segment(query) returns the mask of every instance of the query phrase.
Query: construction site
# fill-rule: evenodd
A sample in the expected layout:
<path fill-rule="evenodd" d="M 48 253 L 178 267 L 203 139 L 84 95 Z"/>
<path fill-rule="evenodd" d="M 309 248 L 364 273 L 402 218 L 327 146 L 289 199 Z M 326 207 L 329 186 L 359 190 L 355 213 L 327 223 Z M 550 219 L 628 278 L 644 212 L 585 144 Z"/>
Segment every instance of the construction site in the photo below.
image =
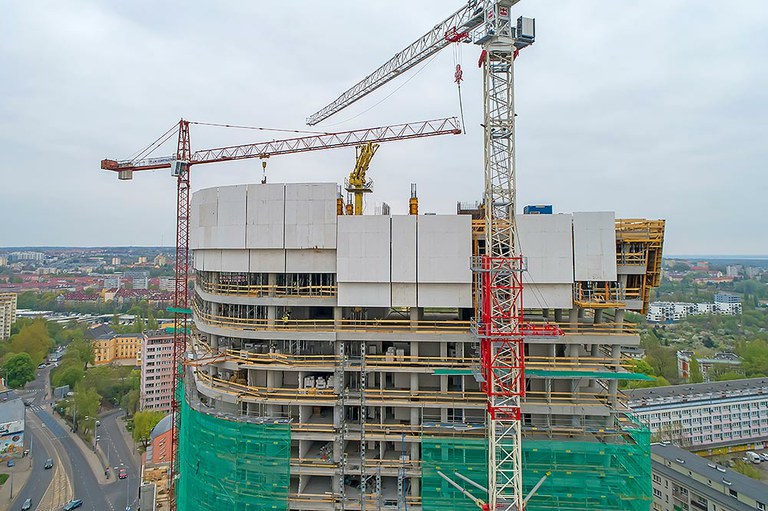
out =
<path fill-rule="evenodd" d="M 463 125 L 452 118 L 192 151 L 189 122 L 182 119 L 168 137 L 178 134 L 177 152 L 171 157 L 102 161 L 102 167 L 128 181 L 136 171 L 170 169 L 177 182 L 177 212 L 174 365 L 177 369 L 170 486 L 172 507 L 184 511 L 341 510 L 648 511 L 651 501 L 650 431 L 629 414 L 619 387 L 622 381 L 650 379 L 628 371 L 623 348 L 639 346 L 639 332 L 626 318 L 627 310 L 645 314 L 652 289 L 660 283 L 664 220 L 619 218 L 611 211 L 556 213 L 550 205 L 522 207 L 515 198 L 514 58 L 536 40 L 534 19 L 509 15 L 517 0 L 471 1 L 306 121 L 315 126 L 451 44 L 478 44 L 483 78 L 484 146 L 483 197 L 457 197 L 456 214 L 423 214 L 416 186 L 411 184 L 408 212 L 363 206 L 374 186 L 367 172 L 380 143 L 461 133 Z M 284 154 L 356 147 L 356 165 L 344 183 L 250 183 L 191 191 L 190 176 L 195 165 L 253 158 L 261 161 Z"/>

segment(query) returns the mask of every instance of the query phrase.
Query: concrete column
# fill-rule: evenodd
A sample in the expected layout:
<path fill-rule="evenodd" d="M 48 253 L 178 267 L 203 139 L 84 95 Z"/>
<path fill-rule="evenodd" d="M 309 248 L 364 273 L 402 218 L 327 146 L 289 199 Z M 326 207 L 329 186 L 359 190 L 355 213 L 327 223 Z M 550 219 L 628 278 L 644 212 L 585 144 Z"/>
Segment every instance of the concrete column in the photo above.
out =
<path fill-rule="evenodd" d="M 571 330 L 575 333 L 578 329 L 578 322 L 580 311 L 582 309 L 572 308 L 569 312 L 569 322 Z"/>
<path fill-rule="evenodd" d="M 556 323 L 557 322 L 562 322 L 563 320 L 563 310 L 561 309 L 555 309 L 555 314 L 554 314 Z"/>
<path fill-rule="evenodd" d="M 624 322 L 625 314 L 625 310 L 623 309 L 615 309 L 615 317 L 614 321 L 617 327 L 620 331 L 622 327 Z"/>
<path fill-rule="evenodd" d="M 419 374 L 414 372 L 410 374 L 410 388 L 412 395 L 419 391 Z M 411 341 L 410 346 L 410 352 L 412 357 L 419 357 L 419 346 L 418 342 Z"/>
<path fill-rule="evenodd" d="M 340 329 L 342 323 L 343 315 L 343 309 L 344 308 L 336 306 L 338 307 L 334 307 L 333 311 L 334 327 L 336 330 Z"/>
<path fill-rule="evenodd" d="M 550 314 L 550 312 L 548 308 L 543 308 L 542 311 L 542 315 L 544 319 L 549 318 Z"/>
<path fill-rule="evenodd" d="M 267 308 L 267 322 L 268 328 L 274 328 L 275 324 L 276 314 L 276 306 L 272 305 L 268 305 Z"/>
<path fill-rule="evenodd" d="M 448 390 L 448 376 L 443 374 L 440 378 L 440 391 L 445 394 Z M 441 340 L 440 345 L 440 356 L 442 359 L 446 359 L 448 355 L 448 349 L 447 342 Z M 448 410 L 444 406 L 441 410 L 441 422 L 448 422 Z"/>
<path fill-rule="evenodd" d="M 276 294 L 277 274 L 273 273 L 269 273 L 268 276 L 268 282 L 269 290 L 268 295 L 271 296 L 276 296 Z"/>
<path fill-rule="evenodd" d="M 609 392 L 610 396 L 609 398 L 611 403 L 614 408 L 617 404 L 618 380 L 609 380 Z M 620 361 L 621 353 L 621 346 L 617 345 L 613 345 L 611 348 L 611 358 L 616 362 Z"/>
<path fill-rule="evenodd" d="M 603 310 L 604 309 L 594 309 L 594 324 L 598 324 L 602 322 Z"/>
<path fill-rule="evenodd" d="M 275 372 L 267 369 L 266 374 L 266 386 L 271 389 L 275 387 Z M 268 417 L 274 417 L 275 413 L 275 405 L 269 404 L 266 408 L 266 413 Z"/>

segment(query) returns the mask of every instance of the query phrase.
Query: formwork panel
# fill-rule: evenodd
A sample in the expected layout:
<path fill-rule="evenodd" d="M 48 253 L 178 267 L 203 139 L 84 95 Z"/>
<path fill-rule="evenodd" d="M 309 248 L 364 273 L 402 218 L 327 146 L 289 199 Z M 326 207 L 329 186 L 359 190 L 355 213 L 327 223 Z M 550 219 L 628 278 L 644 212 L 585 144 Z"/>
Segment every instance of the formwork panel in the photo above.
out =
<path fill-rule="evenodd" d="M 284 273 L 286 268 L 285 263 L 286 259 L 285 250 L 277 249 L 255 249 L 249 251 L 249 271 L 253 273 Z"/>
<path fill-rule="evenodd" d="M 540 284 L 525 284 L 523 288 L 523 307 L 532 309 L 541 308 L 570 309 L 573 305 L 573 284 Z"/>
<path fill-rule="evenodd" d="M 332 250 L 286 250 L 286 273 L 336 273 L 336 253 Z"/>
<path fill-rule="evenodd" d="M 227 249 L 221 251 L 221 264 L 220 271 L 227 272 L 249 272 L 249 251 L 241 249 L 237 250 L 225 250 Z"/>
<path fill-rule="evenodd" d="M 391 279 L 393 283 L 416 283 L 416 257 L 417 217 L 413 215 L 400 215 L 391 217 L 391 248 L 392 260 Z"/>
<path fill-rule="evenodd" d="M 390 279 L 390 218 L 386 216 L 339 216 L 338 221 L 337 282 L 377 283 L 389 285 Z"/>
<path fill-rule="evenodd" d="M 427 283 L 419 282 L 418 287 L 418 307 L 454 307 L 467 308 L 472 307 L 472 291 L 471 284 L 457 283 Z"/>
<path fill-rule="evenodd" d="M 575 281 L 607 281 L 612 282 L 617 280 L 615 216 L 613 212 L 582 212 L 573 214 L 573 229 L 575 277 Z"/>
<path fill-rule="evenodd" d="M 346 307 L 391 307 L 391 287 L 390 283 L 352 282 L 339 282 L 337 302 L 339 306 Z"/>
<path fill-rule="evenodd" d="M 336 249 L 336 185 L 332 183 L 305 183 L 303 184 L 285 184 L 285 249 Z"/>
<path fill-rule="evenodd" d="M 259 424 L 233 421 L 198 412 L 182 400 L 182 426 L 180 431 L 179 458 L 180 477 L 177 484 L 177 510 L 182 511 L 262 511 L 287 510 L 290 475 L 290 426 L 286 424 Z"/>
<path fill-rule="evenodd" d="M 556 215 L 520 215 L 516 217 L 518 231 L 520 250 L 527 263 L 527 270 L 523 275 L 524 284 L 569 284 L 574 281 L 573 260 L 572 214 L 558 214 Z"/>
<path fill-rule="evenodd" d="M 285 184 L 250 184 L 247 188 L 246 231 L 246 247 L 257 249 L 284 249 L 285 198 Z"/>
<path fill-rule="evenodd" d="M 471 217 L 467 215 L 426 215 L 418 217 L 417 234 L 417 274 L 419 283 L 472 283 L 471 267 L 472 243 Z"/>

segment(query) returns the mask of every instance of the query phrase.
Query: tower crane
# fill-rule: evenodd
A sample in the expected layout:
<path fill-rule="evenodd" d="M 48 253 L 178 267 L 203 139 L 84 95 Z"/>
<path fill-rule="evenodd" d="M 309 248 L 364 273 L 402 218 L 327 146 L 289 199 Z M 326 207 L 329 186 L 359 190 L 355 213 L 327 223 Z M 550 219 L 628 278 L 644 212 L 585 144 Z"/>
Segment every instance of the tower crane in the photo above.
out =
<path fill-rule="evenodd" d="M 316 125 L 397 77 L 452 43 L 473 42 L 482 48 L 479 61 L 483 78 L 484 179 L 485 253 L 473 262 L 473 269 L 478 272 L 481 289 L 480 309 L 472 327 L 480 341 L 483 388 L 487 396 L 489 454 L 488 465 L 488 510 L 522 511 L 525 505 L 522 487 L 521 420 L 521 401 L 524 395 L 524 335 L 520 328 L 523 322 L 522 291 L 523 257 L 519 254 L 514 215 L 516 203 L 514 126 L 514 61 L 519 51 L 535 41 L 535 23 L 533 19 L 521 17 L 514 24 L 510 10 L 520 0 L 469 0 L 466 4 L 351 88 L 307 119 L 308 125 Z"/>
<path fill-rule="evenodd" d="M 380 144 L 369 142 L 356 148 L 357 157 L 356 163 L 345 184 L 347 192 L 352 193 L 354 197 L 354 215 L 362 215 L 363 211 L 363 193 L 372 193 L 372 180 L 368 180 L 366 176 L 370 163 Z"/>
<path fill-rule="evenodd" d="M 190 213 L 190 171 L 194 165 L 259 158 L 264 159 L 279 155 L 357 146 L 441 135 L 462 133 L 457 118 L 443 118 L 432 120 L 332 133 L 328 133 L 250 144 L 237 145 L 192 151 L 190 139 L 190 126 L 193 122 L 181 118 L 175 129 L 178 133 L 177 148 L 175 155 L 156 158 L 142 158 L 123 160 L 105 159 L 101 161 L 101 169 L 116 172 L 119 180 L 130 180 L 137 171 L 169 169 L 177 182 L 177 207 L 175 273 L 176 280 L 173 305 L 167 310 L 174 313 L 174 330 L 173 351 L 174 385 L 171 404 L 172 422 L 170 496 L 171 509 L 176 510 L 175 487 L 176 477 L 179 473 L 177 452 L 181 417 L 180 408 L 182 397 L 179 392 L 183 377 L 184 356 L 187 349 L 187 320 L 190 314 L 188 290 Z M 173 128 L 160 137 L 165 141 L 174 135 Z"/>

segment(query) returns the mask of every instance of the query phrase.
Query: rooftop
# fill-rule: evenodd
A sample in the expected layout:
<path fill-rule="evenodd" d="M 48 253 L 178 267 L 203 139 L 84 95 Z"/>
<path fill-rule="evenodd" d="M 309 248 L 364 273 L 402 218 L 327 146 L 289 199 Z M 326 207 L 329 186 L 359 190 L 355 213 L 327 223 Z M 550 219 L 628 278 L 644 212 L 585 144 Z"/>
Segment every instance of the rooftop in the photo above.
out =
<path fill-rule="evenodd" d="M 628 390 L 624 392 L 631 402 L 640 400 L 651 401 L 668 398 L 668 399 L 677 398 L 684 400 L 697 396 L 719 397 L 724 394 L 764 394 L 768 394 L 768 377 L 756 378 L 716 382 L 693 384 L 685 384 L 660 387 Z"/>
<path fill-rule="evenodd" d="M 4 424 L 17 421 L 23 421 L 25 414 L 25 407 L 21 398 L 14 398 L 16 399 L 11 399 L 6 402 L 0 403 L 0 424 Z M 3 434 L 10 432 L 16 432 L 14 431 L 8 431 L 4 432 L 0 431 Z"/>
<path fill-rule="evenodd" d="M 701 475 L 718 484 L 726 484 L 730 490 L 738 492 L 739 496 L 744 496 L 765 503 L 768 499 L 768 486 L 728 468 L 717 465 L 706 459 L 671 444 L 665 443 L 656 443 L 651 445 L 652 461 L 652 469 L 674 479 L 682 480 L 683 484 L 713 499 L 720 500 L 727 500 L 728 508 L 738 511 L 754 511 L 754 508 L 720 491 L 716 488 L 697 481 L 685 474 L 666 466 L 653 458 L 658 457 L 670 462 L 674 468 L 685 466 L 685 470 Z"/>

